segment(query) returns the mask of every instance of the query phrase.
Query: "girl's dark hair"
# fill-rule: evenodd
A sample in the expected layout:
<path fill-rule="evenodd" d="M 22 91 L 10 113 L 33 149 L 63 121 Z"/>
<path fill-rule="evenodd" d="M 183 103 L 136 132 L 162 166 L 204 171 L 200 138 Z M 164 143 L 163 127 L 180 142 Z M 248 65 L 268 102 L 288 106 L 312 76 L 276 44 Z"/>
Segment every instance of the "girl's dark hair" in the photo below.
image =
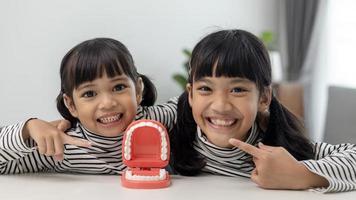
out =
<path fill-rule="evenodd" d="M 190 71 L 188 81 L 190 84 L 204 77 L 210 77 L 214 76 L 219 77 L 240 77 L 245 78 L 255 83 L 261 95 L 271 84 L 271 66 L 268 53 L 262 42 L 255 36 L 247 31 L 239 30 L 223 30 L 208 35 L 199 42 L 193 49 L 190 65 Z M 310 159 L 313 158 L 313 147 L 310 141 L 304 137 L 305 130 L 301 121 L 289 111 L 273 96 L 270 107 L 270 115 L 267 129 L 265 133 L 261 133 L 262 143 L 273 146 L 281 146 L 285 148 L 298 160 Z M 204 158 L 200 156 L 193 146 L 196 139 L 196 133 L 197 125 L 192 115 L 192 110 L 188 101 L 188 92 L 184 92 L 179 98 L 178 103 L 178 111 L 177 122 L 171 135 L 172 151 L 172 165 L 177 172 L 183 175 L 194 175 L 200 172 L 205 164 Z"/>
<path fill-rule="evenodd" d="M 72 48 L 64 57 L 61 62 L 60 71 L 61 87 L 59 95 L 57 97 L 57 109 L 64 118 L 68 120 L 73 124 L 76 123 L 78 119 L 72 116 L 64 103 L 63 94 L 65 94 L 72 98 L 73 90 L 83 83 L 94 80 L 101 77 L 106 73 L 107 76 L 111 78 L 115 76 L 124 74 L 130 78 L 136 84 L 140 76 L 144 85 L 144 89 L 142 99 L 140 105 L 145 106 L 149 106 L 153 105 L 156 99 L 156 89 L 152 82 L 145 76 L 138 73 L 131 55 L 127 48 L 119 41 L 109 38 L 96 38 L 85 41 Z"/>

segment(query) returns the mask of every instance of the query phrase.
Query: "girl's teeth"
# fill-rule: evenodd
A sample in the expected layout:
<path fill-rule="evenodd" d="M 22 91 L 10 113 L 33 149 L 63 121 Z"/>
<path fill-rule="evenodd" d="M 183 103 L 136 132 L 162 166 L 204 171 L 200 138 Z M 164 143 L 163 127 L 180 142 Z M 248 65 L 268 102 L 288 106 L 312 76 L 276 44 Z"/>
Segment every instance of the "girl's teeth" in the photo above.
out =
<path fill-rule="evenodd" d="M 232 125 L 235 121 L 236 120 L 227 120 L 215 119 L 211 119 L 211 121 L 214 125 L 223 126 L 228 126 Z"/>
<path fill-rule="evenodd" d="M 119 120 L 120 119 L 120 115 L 117 115 L 108 117 L 102 118 L 101 118 L 98 120 L 102 123 L 111 123 Z"/>

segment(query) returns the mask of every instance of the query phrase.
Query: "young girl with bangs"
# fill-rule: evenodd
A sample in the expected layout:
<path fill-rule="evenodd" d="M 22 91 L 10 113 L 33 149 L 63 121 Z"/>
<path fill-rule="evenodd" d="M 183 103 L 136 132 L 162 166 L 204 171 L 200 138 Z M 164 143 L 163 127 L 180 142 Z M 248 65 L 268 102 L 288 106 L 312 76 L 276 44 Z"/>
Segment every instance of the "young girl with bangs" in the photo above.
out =
<path fill-rule="evenodd" d="M 172 165 L 179 174 L 191 176 L 204 172 L 229 176 L 238 176 L 249 177 L 262 188 L 273 189 L 307 189 L 311 188 L 324 192 L 333 192 L 353 190 L 356 188 L 356 146 L 352 144 L 344 144 L 334 145 L 323 143 L 312 143 L 306 138 L 302 122 L 279 102 L 273 94 L 271 87 L 271 67 L 268 53 L 262 42 L 251 33 L 241 30 L 223 30 L 208 35 L 199 42 L 192 51 L 187 89 L 180 97 L 178 101 L 178 110 L 177 123 L 171 136 L 172 150 Z"/>
<path fill-rule="evenodd" d="M 30 120 L 2 128 L 0 134 L 0 174 L 6 174 L 36 172 L 47 171 L 92 174 L 120 174 L 126 168 L 122 161 L 121 148 L 124 130 L 132 121 L 145 118 L 159 121 L 170 130 L 176 117 L 176 99 L 172 99 L 165 104 L 153 106 L 156 98 L 156 90 L 151 81 L 145 76 L 138 73 L 131 55 L 126 47 L 119 41 L 108 38 L 97 38 L 85 41 L 72 48 L 63 58 L 60 69 L 61 87 L 57 100 L 57 108 L 61 115 L 71 123 L 71 128 L 64 133 L 56 131 L 45 122 L 37 119 Z"/>

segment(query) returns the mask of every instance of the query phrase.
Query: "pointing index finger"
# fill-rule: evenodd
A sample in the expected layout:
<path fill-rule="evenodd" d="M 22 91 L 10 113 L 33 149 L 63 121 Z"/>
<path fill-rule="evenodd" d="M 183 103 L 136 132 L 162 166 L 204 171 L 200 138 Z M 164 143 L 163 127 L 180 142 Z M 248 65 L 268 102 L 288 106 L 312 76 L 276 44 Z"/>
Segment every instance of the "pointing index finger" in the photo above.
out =
<path fill-rule="evenodd" d="M 64 144 L 69 144 L 77 146 L 86 147 L 91 147 L 91 145 L 90 141 L 83 139 L 78 138 L 70 136 L 64 133 L 62 135 L 62 139 Z"/>
<path fill-rule="evenodd" d="M 263 152 L 262 150 L 250 144 L 249 144 L 237 139 L 232 138 L 229 140 L 230 144 L 231 144 L 237 147 L 243 151 L 253 156 L 254 157 L 259 158 L 260 156 Z"/>

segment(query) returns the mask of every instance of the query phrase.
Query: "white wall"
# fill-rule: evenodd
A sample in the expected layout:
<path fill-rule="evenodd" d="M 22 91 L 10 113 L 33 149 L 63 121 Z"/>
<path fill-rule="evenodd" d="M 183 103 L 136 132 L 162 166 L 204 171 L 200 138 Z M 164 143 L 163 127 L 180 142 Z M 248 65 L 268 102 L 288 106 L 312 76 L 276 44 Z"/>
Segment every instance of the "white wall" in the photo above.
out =
<path fill-rule="evenodd" d="M 70 48 L 82 41 L 96 37 L 111 37 L 119 40 L 125 44 L 131 52 L 140 72 L 146 74 L 152 78 L 157 87 L 159 95 L 158 102 L 162 102 L 173 96 L 178 95 L 181 91 L 177 84 L 172 80 L 171 75 L 175 72 L 183 72 L 182 64 L 185 59 L 181 51 L 185 47 L 192 48 L 197 41 L 205 35 L 220 28 L 238 28 L 245 29 L 257 34 L 265 30 L 278 31 L 279 20 L 278 16 L 280 0 L 217 0 L 213 1 L 203 0 L 179 0 L 175 1 L 163 0 L 132 0 L 128 1 L 118 0 L 62 0 L 58 1 L 38 0 L 0 0 L 0 102 L 0 125 L 13 123 L 31 116 L 50 120 L 59 118 L 55 105 L 55 101 L 59 88 L 59 67 L 61 59 Z"/>

